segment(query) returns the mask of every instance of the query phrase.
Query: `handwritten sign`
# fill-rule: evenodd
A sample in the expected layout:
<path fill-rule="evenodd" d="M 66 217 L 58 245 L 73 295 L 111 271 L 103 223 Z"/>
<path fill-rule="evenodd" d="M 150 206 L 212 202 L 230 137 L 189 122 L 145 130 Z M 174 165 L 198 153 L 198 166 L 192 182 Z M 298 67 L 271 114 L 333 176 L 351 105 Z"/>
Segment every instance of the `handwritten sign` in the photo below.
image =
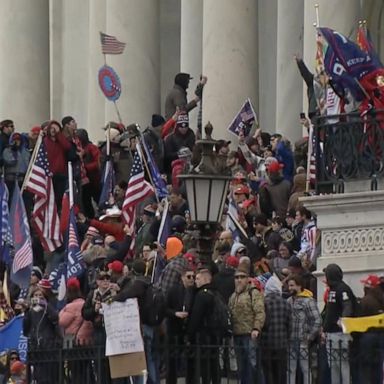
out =
<path fill-rule="evenodd" d="M 129 353 L 140 352 L 144 351 L 143 341 L 141 336 L 140 319 L 137 299 L 129 299 L 122 303 L 116 302 L 109 305 L 107 304 L 103 304 L 104 322 L 107 336 L 106 343 L 106 356 L 111 356 Z"/>

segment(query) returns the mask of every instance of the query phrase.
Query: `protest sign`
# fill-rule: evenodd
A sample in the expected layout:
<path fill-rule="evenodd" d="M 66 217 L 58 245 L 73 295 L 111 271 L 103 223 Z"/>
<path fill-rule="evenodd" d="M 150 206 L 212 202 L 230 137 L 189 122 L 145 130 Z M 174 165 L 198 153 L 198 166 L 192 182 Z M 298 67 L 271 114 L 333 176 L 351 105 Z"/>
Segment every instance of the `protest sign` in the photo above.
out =
<path fill-rule="evenodd" d="M 137 299 L 129 299 L 122 303 L 116 301 L 109 305 L 104 303 L 103 306 L 104 322 L 107 336 L 106 341 L 106 356 L 118 355 L 136 352 L 143 352 L 144 349 L 140 326 L 140 319 Z"/>

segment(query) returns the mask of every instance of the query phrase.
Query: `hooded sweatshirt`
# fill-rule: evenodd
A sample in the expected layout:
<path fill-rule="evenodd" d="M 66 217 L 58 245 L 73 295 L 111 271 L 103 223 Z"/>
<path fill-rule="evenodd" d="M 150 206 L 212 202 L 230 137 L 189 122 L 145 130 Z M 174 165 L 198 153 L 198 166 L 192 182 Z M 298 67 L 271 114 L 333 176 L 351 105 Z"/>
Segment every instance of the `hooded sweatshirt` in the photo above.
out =
<path fill-rule="evenodd" d="M 326 267 L 325 272 L 326 279 L 329 287 L 329 291 L 327 304 L 325 310 L 324 322 L 323 324 L 324 332 L 342 332 L 341 326 L 339 328 L 338 322 L 341 317 L 350 317 L 354 316 L 356 305 L 356 298 L 351 289 L 343 280 L 343 273 L 340 267 L 336 264 L 330 264 Z"/>
<path fill-rule="evenodd" d="M 277 294 L 281 295 L 282 293 L 282 284 L 278 277 L 274 275 L 273 276 L 269 278 L 265 286 L 265 290 L 264 291 L 266 296 L 270 294 Z"/>

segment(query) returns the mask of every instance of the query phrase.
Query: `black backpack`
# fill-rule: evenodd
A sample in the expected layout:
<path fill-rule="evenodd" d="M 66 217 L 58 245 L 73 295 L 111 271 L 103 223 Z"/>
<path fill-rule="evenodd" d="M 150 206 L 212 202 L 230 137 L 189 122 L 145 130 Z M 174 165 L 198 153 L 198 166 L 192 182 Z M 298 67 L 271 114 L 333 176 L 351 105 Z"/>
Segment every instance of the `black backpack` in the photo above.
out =
<path fill-rule="evenodd" d="M 166 313 L 166 304 L 165 297 L 160 287 L 153 285 L 151 282 L 147 287 L 145 292 L 144 299 L 144 306 L 142 312 L 142 323 L 146 325 L 152 326 L 156 326 L 160 324 L 165 317 Z"/>
<path fill-rule="evenodd" d="M 232 324 L 231 317 L 229 309 L 222 296 L 219 292 L 207 290 L 206 292 L 213 296 L 214 302 L 213 308 L 210 316 L 209 317 L 209 324 L 207 324 L 208 327 L 213 329 L 214 332 L 221 336 L 230 336 L 232 333 Z"/>

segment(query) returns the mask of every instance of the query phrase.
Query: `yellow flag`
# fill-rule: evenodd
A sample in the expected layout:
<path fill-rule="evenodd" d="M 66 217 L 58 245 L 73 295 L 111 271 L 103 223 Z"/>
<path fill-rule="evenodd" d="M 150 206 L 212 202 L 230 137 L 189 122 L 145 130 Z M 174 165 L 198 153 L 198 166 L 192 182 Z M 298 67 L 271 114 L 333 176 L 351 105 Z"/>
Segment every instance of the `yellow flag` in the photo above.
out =
<path fill-rule="evenodd" d="M 9 294 L 8 283 L 8 277 L 7 275 L 8 273 L 6 269 L 5 271 L 3 285 L 3 292 L 8 305 L 11 306 L 10 293 Z"/>
<path fill-rule="evenodd" d="M 347 317 L 341 319 L 341 324 L 343 333 L 362 332 L 366 332 L 369 328 L 384 328 L 384 313 L 378 315 L 362 317 L 351 318 Z"/>

